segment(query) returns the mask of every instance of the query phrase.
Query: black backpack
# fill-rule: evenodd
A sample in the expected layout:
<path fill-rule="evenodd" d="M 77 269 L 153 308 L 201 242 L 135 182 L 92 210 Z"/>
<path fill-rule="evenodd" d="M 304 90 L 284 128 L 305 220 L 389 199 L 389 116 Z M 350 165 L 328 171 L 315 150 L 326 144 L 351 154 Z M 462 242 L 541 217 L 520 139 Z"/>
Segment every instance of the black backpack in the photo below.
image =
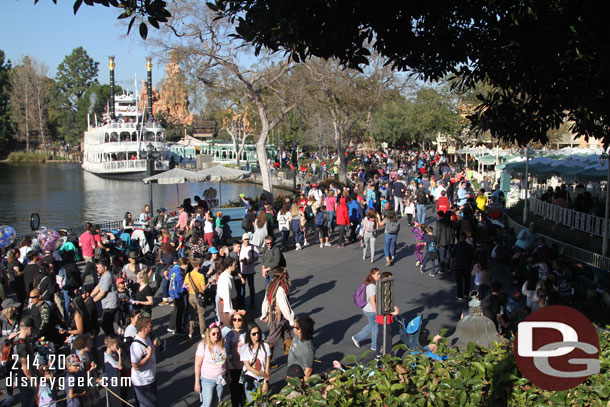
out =
<path fill-rule="evenodd" d="M 313 209 L 311 205 L 307 205 L 304 210 L 304 212 L 305 216 L 308 221 L 314 218 L 315 215 L 314 214 Z"/>
<path fill-rule="evenodd" d="M 120 343 L 119 348 L 121 359 L 121 364 L 120 369 L 126 371 L 130 371 L 132 367 L 131 362 L 130 348 L 132 343 L 136 342 L 145 347 L 150 346 L 138 339 L 131 337 L 125 337 Z"/>

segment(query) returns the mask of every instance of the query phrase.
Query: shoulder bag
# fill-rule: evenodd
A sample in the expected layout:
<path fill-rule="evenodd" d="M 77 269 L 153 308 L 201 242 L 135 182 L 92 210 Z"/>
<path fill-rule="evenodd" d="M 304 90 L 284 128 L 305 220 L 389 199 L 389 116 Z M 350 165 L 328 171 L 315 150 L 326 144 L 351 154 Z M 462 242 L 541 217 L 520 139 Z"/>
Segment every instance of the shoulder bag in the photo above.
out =
<path fill-rule="evenodd" d="M 209 285 L 208 288 L 201 292 L 193 281 L 191 274 L 192 273 L 188 273 L 189 277 L 190 283 L 193 287 L 198 304 L 202 307 L 205 307 L 213 304 L 215 296 L 215 286 Z"/>

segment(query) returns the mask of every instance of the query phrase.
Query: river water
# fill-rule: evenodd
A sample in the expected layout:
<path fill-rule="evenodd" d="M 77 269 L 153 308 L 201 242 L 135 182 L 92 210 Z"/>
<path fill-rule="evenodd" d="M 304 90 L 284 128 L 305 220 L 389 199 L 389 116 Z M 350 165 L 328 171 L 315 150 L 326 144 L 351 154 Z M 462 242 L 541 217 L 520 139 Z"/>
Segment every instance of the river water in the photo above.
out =
<path fill-rule="evenodd" d="M 104 179 L 82 170 L 78 163 L 47 163 L 43 164 L 0 164 L 0 225 L 9 225 L 15 228 L 18 235 L 30 233 L 29 220 L 32 213 L 40 213 L 41 225 L 50 228 L 66 228 L 82 226 L 86 222 L 102 222 L 120 220 L 126 211 L 131 211 L 135 219 L 149 199 L 148 186 L 140 181 L 121 181 Z M 179 202 L 188 197 L 192 198 L 196 195 L 203 197 L 203 191 L 210 187 L 219 188 L 218 183 L 210 182 L 172 185 L 153 185 L 153 207 L 158 208 L 162 206 L 170 210 L 175 210 Z M 258 185 L 246 183 L 222 183 L 222 203 L 235 200 L 241 192 L 250 197 L 260 195 L 262 188 Z"/>

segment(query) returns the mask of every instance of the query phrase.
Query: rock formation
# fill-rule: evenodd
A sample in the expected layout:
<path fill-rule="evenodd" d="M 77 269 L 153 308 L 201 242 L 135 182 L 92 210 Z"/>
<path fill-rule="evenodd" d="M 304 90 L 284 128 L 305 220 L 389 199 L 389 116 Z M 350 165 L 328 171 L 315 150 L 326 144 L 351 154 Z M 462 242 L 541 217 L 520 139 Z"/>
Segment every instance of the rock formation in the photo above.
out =
<path fill-rule="evenodd" d="M 185 77 L 182 73 L 177 58 L 171 57 L 169 62 L 166 66 L 166 79 L 162 82 L 160 94 L 153 87 L 153 114 L 157 117 L 162 116 L 170 123 L 178 126 L 185 125 L 192 125 L 194 118 L 194 114 L 188 112 L 189 103 L 188 98 L 188 91 Z M 144 80 L 143 82 L 141 97 L 141 101 L 147 100 L 147 94 Z"/>

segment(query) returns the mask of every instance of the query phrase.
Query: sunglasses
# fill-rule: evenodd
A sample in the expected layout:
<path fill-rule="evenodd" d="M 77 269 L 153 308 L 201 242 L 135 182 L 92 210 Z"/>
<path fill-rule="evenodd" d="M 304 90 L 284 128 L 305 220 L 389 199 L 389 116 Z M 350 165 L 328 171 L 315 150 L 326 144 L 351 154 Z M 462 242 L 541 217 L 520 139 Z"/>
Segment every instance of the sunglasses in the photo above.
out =
<path fill-rule="evenodd" d="M 30 299 L 34 299 L 40 297 L 38 296 L 29 296 Z"/>
<path fill-rule="evenodd" d="M 256 331 L 258 332 L 251 332 L 250 335 L 255 336 L 261 335 L 260 334 L 260 332 Z"/>
<path fill-rule="evenodd" d="M 233 318 L 232 320 L 235 322 L 243 322 L 243 319 L 241 318 Z"/>
<path fill-rule="evenodd" d="M 220 332 L 213 332 L 209 334 L 212 336 L 219 336 L 220 334 Z"/>

